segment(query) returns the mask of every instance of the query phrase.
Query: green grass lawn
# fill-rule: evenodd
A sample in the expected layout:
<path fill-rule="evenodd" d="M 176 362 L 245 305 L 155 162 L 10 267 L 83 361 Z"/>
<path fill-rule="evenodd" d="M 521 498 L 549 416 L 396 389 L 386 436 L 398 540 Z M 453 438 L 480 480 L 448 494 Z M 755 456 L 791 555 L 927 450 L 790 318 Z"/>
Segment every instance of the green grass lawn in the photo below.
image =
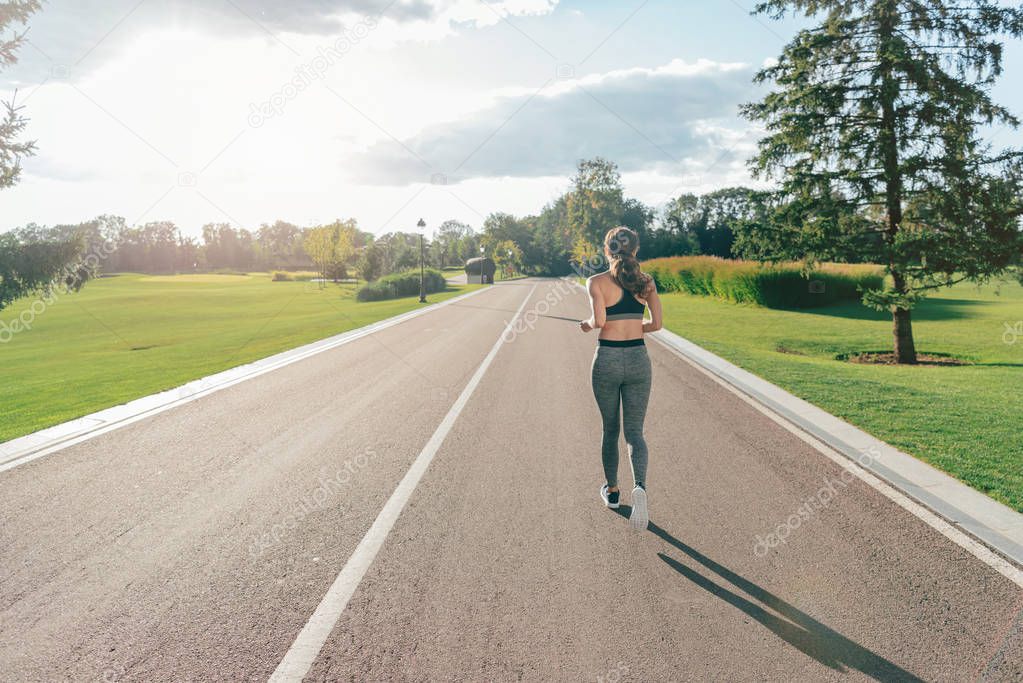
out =
<path fill-rule="evenodd" d="M 355 285 L 329 285 L 323 289 L 310 282 L 271 282 L 268 273 L 254 273 L 247 276 L 206 274 L 171 276 L 124 274 L 92 281 L 78 294 L 61 294 L 23 330 L 0 345 L 0 358 L 5 380 L 0 387 L 0 442 L 22 435 L 332 335 L 420 307 L 418 296 L 366 304 L 354 301 Z M 0 321 L 9 324 L 32 306 L 33 298 L 19 300 L 0 312 Z M 480 286 L 450 286 L 446 292 L 428 295 L 435 303 Z"/>
<path fill-rule="evenodd" d="M 927 462 L 1023 513 L 1023 335 L 1012 345 L 1002 340 L 1007 325 L 1023 321 L 1023 287 L 1014 281 L 980 287 L 963 284 L 937 293 L 914 310 L 914 331 L 918 352 L 952 354 L 973 364 L 959 367 L 861 365 L 835 359 L 837 355 L 863 351 L 891 350 L 891 317 L 852 303 L 799 311 L 773 310 L 683 294 L 664 294 L 665 327 L 800 397 L 852 423 L 896 447 Z"/>

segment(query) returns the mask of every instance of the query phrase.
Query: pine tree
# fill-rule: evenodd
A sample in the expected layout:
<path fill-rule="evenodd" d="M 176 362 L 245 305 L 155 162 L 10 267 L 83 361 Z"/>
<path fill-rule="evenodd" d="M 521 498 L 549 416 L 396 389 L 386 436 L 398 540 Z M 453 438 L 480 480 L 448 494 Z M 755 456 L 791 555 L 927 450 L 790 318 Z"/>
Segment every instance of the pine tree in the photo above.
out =
<path fill-rule="evenodd" d="M 34 142 L 19 140 L 27 124 L 27 119 L 23 116 L 21 108 L 13 100 L 1 103 L 0 122 L 0 189 L 7 188 L 15 184 L 19 178 L 21 169 L 20 161 L 24 157 L 33 155 L 35 148 Z M 0 68 L 11 66 L 17 62 L 16 52 L 25 40 L 25 32 L 15 33 L 7 38 L 1 37 L 12 25 L 25 23 L 31 14 L 40 9 L 40 3 L 36 0 L 13 0 L 8 2 L 0 2 Z"/>
<path fill-rule="evenodd" d="M 864 303 L 892 313 L 895 357 L 899 363 L 916 363 L 910 309 L 930 290 L 965 280 L 981 281 L 1000 274 L 1019 261 L 1023 243 L 1019 222 L 1023 184 L 1023 152 L 1011 149 L 996 151 L 980 137 L 994 123 L 1016 128 L 1018 119 L 990 98 L 990 88 L 1002 70 L 1002 35 L 1018 37 L 1023 33 L 1023 10 L 988 1 L 896 0 L 768 0 L 753 10 L 779 19 L 791 11 L 820 22 L 799 32 L 785 47 L 777 62 L 761 70 L 756 81 L 776 84 L 763 100 L 743 107 L 745 117 L 764 123 L 767 133 L 750 165 L 756 175 L 780 179 L 779 202 L 770 221 L 741 238 L 744 254 L 762 258 L 851 259 L 882 263 L 890 277 L 884 289 L 864 293 Z"/>

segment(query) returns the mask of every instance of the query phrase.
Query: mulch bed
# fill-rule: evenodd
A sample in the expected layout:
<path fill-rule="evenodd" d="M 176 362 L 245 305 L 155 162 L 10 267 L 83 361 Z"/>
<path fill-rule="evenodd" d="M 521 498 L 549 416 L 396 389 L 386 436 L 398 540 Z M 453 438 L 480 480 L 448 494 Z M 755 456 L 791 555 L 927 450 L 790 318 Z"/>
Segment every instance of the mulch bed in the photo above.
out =
<path fill-rule="evenodd" d="M 894 353 L 863 352 L 856 354 L 849 354 L 842 359 L 853 363 L 883 365 L 897 365 Z M 972 365 L 969 361 L 949 356 L 917 353 L 917 365 L 948 366 L 959 366 Z"/>

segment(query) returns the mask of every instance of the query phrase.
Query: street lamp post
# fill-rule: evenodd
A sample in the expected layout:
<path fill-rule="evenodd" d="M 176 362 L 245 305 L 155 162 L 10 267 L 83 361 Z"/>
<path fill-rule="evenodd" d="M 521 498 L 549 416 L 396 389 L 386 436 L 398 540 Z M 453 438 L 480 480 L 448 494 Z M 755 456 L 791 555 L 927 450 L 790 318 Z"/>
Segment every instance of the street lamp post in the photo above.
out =
<path fill-rule="evenodd" d="M 479 248 L 481 256 L 480 267 L 480 277 L 481 281 L 480 284 L 485 284 L 484 265 L 482 260 L 484 257 L 485 249 L 484 245 L 481 244 Z"/>
<path fill-rule="evenodd" d="M 425 221 L 421 218 L 417 223 L 420 233 L 421 261 L 420 290 L 419 303 L 426 303 L 424 271 L 425 267 L 424 229 L 426 225 Z"/>

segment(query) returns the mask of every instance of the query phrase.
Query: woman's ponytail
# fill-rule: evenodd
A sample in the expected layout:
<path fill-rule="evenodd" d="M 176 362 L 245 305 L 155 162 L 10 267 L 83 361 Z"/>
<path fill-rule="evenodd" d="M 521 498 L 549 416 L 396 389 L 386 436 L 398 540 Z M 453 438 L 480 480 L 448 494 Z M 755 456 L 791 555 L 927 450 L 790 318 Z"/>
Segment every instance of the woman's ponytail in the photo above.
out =
<path fill-rule="evenodd" d="M 611 230 L 606 234 L 604 242 L 605 250 L 610 259 L 610 273 L 619 286 L 636 296 L 642 297 L 647 290 L 651 280 L 650 276 L 642 272 L 639 262 L 636 257 L 639 246 L 639 239 L 637 234 L 632 230 L 622 225 Z"/>

